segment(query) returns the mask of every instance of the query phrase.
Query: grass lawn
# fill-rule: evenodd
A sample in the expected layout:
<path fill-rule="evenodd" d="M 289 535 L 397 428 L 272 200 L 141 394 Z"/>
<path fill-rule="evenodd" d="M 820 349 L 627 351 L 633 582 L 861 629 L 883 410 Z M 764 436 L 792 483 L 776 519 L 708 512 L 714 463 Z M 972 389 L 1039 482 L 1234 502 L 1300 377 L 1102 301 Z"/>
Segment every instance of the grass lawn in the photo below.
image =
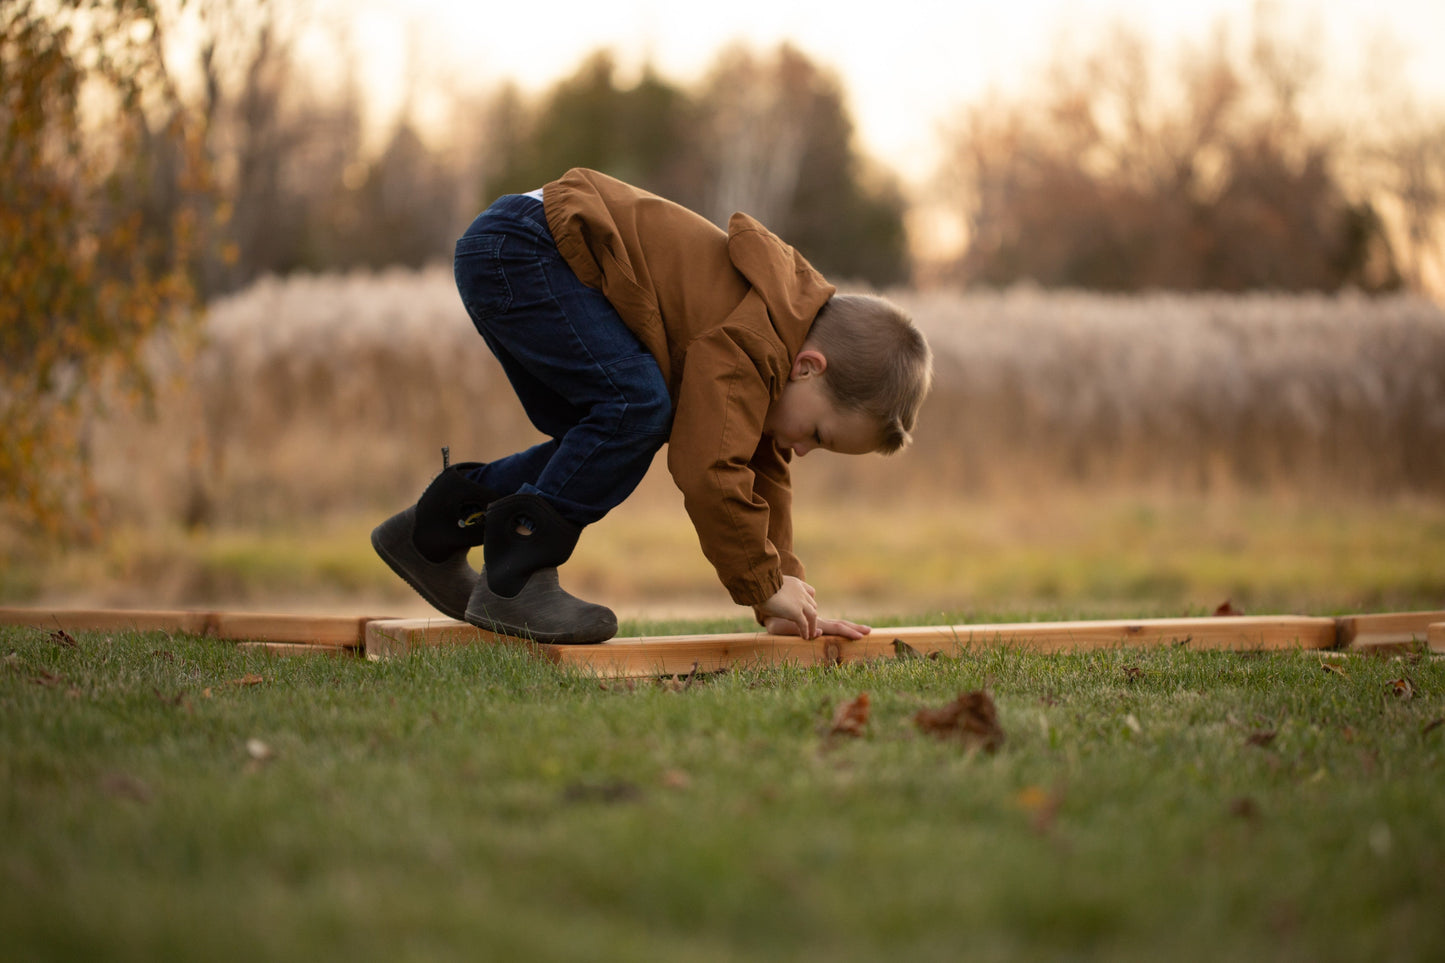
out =
<path fill-rule="evenodd" d="M 381 664 L 351 659 L 275 659 L 211 641 L 162 634 L 92 633 L 70 639 L 39 630 L 0 628 L 0 932 L 7 959 L 963 960 L 1089 958 L 1116 960 L 1440 960 L 1445 954 L 1445 660 L 1155 651 L 1045 657 L 1004 650 L 961 659 L 727 673 L 682 684 L 597 682 L 505 648 L 446 649 Z M 980 687 L 992 693 L 1007 740 L 993 755 L 919 732 L 912 715 Z M 860 737 L 829 733 L 836 708 L 866 691 L 872 710 Z"/>

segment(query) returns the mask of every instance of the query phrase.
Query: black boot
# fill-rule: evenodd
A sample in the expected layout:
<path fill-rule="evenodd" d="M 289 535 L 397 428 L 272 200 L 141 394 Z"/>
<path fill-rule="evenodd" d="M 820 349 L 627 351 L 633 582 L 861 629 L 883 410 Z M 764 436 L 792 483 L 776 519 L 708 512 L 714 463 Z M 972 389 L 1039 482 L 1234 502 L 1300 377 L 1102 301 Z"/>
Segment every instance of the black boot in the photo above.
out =
<path fill-rule="evenodd" d="M 421 596 L 446 615 L 461 622 L 465 617 L 468 602 L 479 575 L 467 562 L 468 550 L 484 542 L 486 507 L 496 497 L 489 489 L 465 477 L 468 472 L 482 466 L 479 462 L 445 466 L 414 505 L 391 517 L 373 530 L 370 540 L 379 556 Z"/>
<path fill-rule="evenodd" d="M 605 607 L 580 600 L 560 589 L 556 568 L 570 557 L 581 531 L 561 516 L 548 502 L 534 494 L 514 494 L 489 504 L 485 526 L 484 567 L 465 611 L 466 622 L 507 635 L 550 643 L 596 643 L 611 638 L 617 631 L 616 615 Z"/>

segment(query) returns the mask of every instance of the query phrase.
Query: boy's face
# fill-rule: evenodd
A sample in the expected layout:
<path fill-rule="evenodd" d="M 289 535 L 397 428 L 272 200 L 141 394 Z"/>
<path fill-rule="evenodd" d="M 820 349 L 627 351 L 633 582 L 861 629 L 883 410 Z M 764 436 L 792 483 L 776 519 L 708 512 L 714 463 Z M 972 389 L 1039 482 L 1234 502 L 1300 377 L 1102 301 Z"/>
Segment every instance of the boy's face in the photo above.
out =
<path fill-rule="evenodd" d="M 836 408 L 823 382 L 822 376 L 827 360 L 817 350 L 805 349 L 797 356 L 782 395 L 770 408 L 764 421 L 764 431 L 771 436 L 779 447 L 801 457 L 816 448 L 847 454 L 864 454 L 876 449 L 880 428 L 872 416 L 860 411 Z"/>

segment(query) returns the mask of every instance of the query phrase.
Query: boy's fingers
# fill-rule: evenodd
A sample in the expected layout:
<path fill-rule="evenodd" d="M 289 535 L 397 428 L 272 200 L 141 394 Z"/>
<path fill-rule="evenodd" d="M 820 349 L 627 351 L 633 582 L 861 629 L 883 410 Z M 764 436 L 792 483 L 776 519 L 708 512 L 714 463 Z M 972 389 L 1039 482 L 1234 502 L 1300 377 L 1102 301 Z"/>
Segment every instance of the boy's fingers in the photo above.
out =
<path fill-rule="evenodd" d="M 861 638 L 872 630 L 868 627 L 846 620 L 820 619 L 817 626 L 821 635 L 835 635 L 853 640 Z"/>

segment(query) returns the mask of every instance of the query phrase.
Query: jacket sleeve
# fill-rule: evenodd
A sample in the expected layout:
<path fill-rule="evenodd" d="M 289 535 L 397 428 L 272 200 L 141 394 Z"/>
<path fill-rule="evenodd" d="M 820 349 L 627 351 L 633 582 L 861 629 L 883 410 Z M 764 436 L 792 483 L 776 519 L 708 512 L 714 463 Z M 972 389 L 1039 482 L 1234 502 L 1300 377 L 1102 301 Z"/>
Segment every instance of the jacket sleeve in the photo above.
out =
<path fill-rule="evenodd" d="M 754 477 L 754 489 L 769 505 L 768 539 L 779 553 L 782 574 L 804 579 L 804 567 L 793 551 L 793 534 L 791 510 L 791 488 L 789 455 L 779 450 L 770 437 L 763 437 L 750 464 Z"/>
<path fill-rule="evenodd" d="M 763 424 L 772 395 L 772 374 L 760 369 L 754 358 L 771 354 L 746 329 L 724 326 L 711 330 L 691 344 L 686 351 L 669 446 L 668 467 L 684 498 L 685 507 L 698 533 L 700 546 L 734 601 L 743 605 L 759 605 L 782 587 L 783 556 L 769 536 L 775 529 L 768 494 L 776 496 L 778 488 L 775 466 L 766 466 L 774 477 L 763 476 L 761 487 L 754 462 L 762 440 Z"/>

